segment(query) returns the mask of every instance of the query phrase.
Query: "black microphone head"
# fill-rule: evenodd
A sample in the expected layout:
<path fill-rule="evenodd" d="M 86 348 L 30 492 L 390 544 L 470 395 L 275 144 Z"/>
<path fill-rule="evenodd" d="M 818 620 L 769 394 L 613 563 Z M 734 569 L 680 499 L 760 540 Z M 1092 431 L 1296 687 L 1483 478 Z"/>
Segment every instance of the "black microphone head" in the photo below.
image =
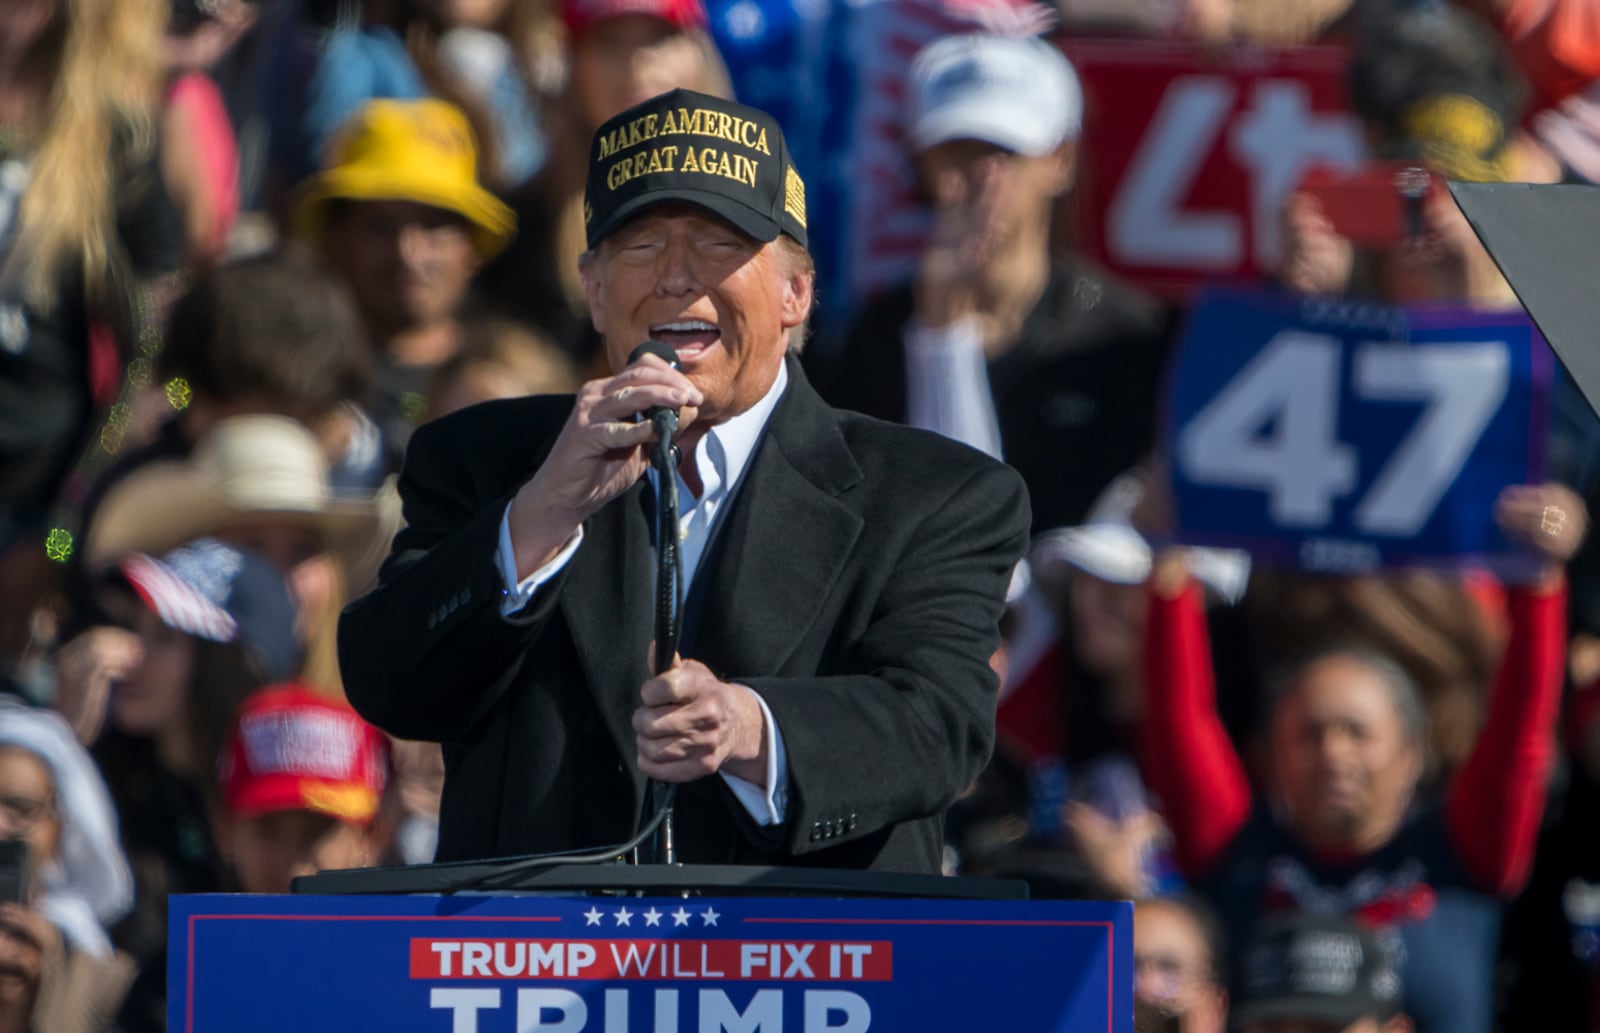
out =
<path fill-rule="evenodd" d="M 681 367 L 674 349 L 666 343 L 654 340 L 647 340 L 636 347 L 629 356 L 627 364 L 631 366 L 639 361 L 646 355 L 654 355 L 667 363 L 674 369 L 680 369 Z"/>

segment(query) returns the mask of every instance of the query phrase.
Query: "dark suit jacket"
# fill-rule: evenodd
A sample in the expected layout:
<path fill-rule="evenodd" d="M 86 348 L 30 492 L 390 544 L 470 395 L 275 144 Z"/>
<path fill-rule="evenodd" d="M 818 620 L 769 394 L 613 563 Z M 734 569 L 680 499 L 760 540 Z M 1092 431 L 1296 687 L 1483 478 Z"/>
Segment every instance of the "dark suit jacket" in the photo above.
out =
<path fill-rule="evenodd" d="M 996 680 L 989 667 L 1009 576 L 1027 541 L 1028 503 L 1020 479 L 1010 468 L 942 437 L 827 408 L 791 361 L 790 378 L 698 578 L 708 577 L 693 655 L 724 679 L 750 685 L 769 705 L 786 745 L 790 799 L 782 826 L 759 828 L 717 776 L 680 787 L 674 829 L 681 861 L 700 863 L 775 863 L 935 872 L 939 868 L 943 812 L 986 762 L 992 743 Z M 400 737 L 444 742 L 447 768 L 438 858 L 452 860 L 600 846 L 628 839 L 639 821 L 643 788 L 631 728 L 652 635 L 652 550 L 641 482 L 591 517 L 573 559 L 511 620 L 499 613 L 504 587 L 494 560 L 504 508 L 546 455 L 571 408 L 571 397 L 537 397 L 480 405 L 417 430 L 400 481 L 407 527 L 398 536 L 377 588 L 347 608 L 340 623 L 340 655 L 348 698 L 369 720 Z"/>

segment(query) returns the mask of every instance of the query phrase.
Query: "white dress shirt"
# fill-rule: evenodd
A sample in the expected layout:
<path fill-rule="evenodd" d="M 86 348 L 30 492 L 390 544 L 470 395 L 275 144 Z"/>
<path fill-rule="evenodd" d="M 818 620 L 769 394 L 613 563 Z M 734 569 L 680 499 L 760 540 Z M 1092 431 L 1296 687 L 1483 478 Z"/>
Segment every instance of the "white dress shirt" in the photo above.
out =
<path fill-rule="evenodd" d="M 914 427 L 931 430 L 968 445 L 998 459 L 1003 459 L 999 428 L 987 372 L 987 358 L 983 349 L 981 322 L 975 317 L 968 317 L 943 328 L 928 328 L 913 320 L 907 326 L 903 342 L 906 360 L 907 422 Z"/>
<path fill-rule="evenodd" d="M 709 429 L 697 444 L 692 457 L 702 485 L 701 496 L 695 498 L 680 474 L 676 474 L 679 499 L 693 499 L 693 504 L 679 507 L 680 553 L 685 584 L 691 583 L 707 550 L 720 512 L 732 495 L 788 382 L 786 366 L 780 364 L 775 382 L 762 399 L 745 412 Z M 765 788 L 726 772 L 718 772 L 757 824 L 765 826 L 782 824 L 787 805 L 787 769 L 783 738 L 765 701 L 753 690 L 740 685 L 755 698 L 761 710 L 769 745 Z M 502 615 L 510 616 L 527 605 L 539 588 L 564 568 L 584 539 L 581 525 L 553 558 L 526 578 L 518 580 L 510 529 L 510 506 L 502 516 L 496 560 L 506 589 L 501 606 Z M 646 472 L 654 487 L 656 474 L 653 469 Z"/>

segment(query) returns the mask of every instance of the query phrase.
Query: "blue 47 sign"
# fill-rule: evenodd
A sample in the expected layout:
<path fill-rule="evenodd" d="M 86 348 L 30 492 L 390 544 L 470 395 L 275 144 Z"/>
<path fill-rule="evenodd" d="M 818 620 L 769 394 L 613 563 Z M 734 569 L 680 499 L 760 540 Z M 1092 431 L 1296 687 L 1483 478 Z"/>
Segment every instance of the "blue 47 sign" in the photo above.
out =
<path fill-rule="evenodd" d="M 1553 356 L 1525 316 L 1377 307 L 1328 300 L 1219 291 L 1205 294 L 1196 305 L 1170 379 L 1166 448 L 1171 463 L 1179 536 L 1186 543 L 1246 548 L 1262 560 L 1320 571 L 1352 572 L 1399 565 L 1483 565 L 1515 572 L 1528 561 L 1493 524 L 1493 503 L 1504 486 L 1542 480 Z"/>

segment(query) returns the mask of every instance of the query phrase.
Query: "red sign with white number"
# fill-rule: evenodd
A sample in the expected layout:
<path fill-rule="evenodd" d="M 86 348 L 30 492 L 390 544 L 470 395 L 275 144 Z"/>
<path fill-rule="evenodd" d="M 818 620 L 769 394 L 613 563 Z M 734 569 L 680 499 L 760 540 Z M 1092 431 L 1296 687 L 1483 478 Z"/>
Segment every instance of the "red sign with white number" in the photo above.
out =
<path fill-rule="evenodd" d="M 1285 49 L 1213 48 L 1196 45 L 1073 39 L 1063 45 L 1083 81 L 1086 103 L 1079 186 L 1078 241 L 1082 251 L 1124 277 L 1169 294 L 1184 294 L 1203 281 L 1260 279 L 1278 258 L 1281 205 L 1312 167 L 1355 170 L 1366 156 L 1359 122 L 1348 112 L 1345 83 L 1346 50 L 1330 46 Z"/>

